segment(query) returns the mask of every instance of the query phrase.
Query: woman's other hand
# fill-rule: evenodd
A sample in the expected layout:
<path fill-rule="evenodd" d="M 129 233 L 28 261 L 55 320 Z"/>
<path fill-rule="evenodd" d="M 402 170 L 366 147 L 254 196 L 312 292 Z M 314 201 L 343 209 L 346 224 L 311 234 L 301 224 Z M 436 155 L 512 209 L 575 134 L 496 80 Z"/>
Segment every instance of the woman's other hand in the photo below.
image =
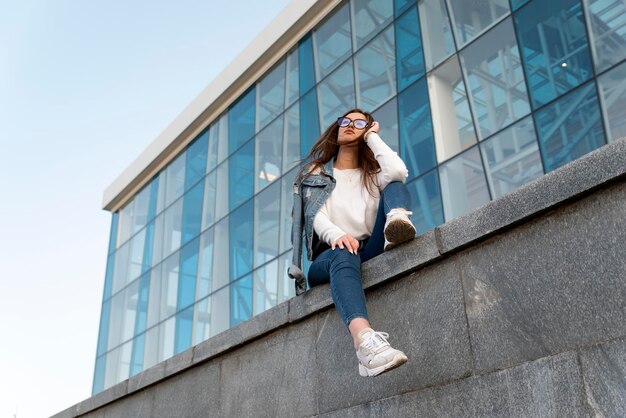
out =
<path fill-rule="evenodd" d="M 349 234 L 345 234 L 340 237 L 332 244 L 331 248 L 334 250 L 337 246 L 341 249 L 344 249 L 344 247 L 353 254 L 357 254 L 359 246 L 359 241 Z"/>
<path fill-rule="evenodd" d="M 374 121 L 364 135 L 365 142 L 366 140 L 367 142 L 368 135 L 372 132 L 380 133 L 380 126 L 378 122 Z"/>

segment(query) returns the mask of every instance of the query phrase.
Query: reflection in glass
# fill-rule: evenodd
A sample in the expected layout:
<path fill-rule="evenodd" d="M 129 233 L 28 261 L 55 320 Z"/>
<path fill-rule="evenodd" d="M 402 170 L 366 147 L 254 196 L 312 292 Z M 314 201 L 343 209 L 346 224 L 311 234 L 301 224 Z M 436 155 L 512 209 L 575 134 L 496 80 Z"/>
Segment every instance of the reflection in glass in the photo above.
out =
<path fill-rule="evenodd" d="M 230 214 L 230 260 L 231 270 L 230 281 L 233 281 L 252 270 L 253 266 L 253 250 L 254 230 L 253 219 L 254 215 L 253 210 L 253 201 L 251 200 Z"/>
<path fill-rule="evenodd" d="M 206 166 L 208 155 L 208 131 L 205 131 L 198 136 L 188 147 L 186 153 L 185 190 L 189 190 L 194 185 L 201 179 L 203 178 L 206 172 Z"/>
<path fill-rule="evenodd" d="M 228 155 L 228 115 L 225 114 L 212 123 L 209 129 L 208 156 L 207 159 L 207 172 L 208 172 L 214 169 L 216 165 L 223 161 Z"/>
<path fill-rule="evenodd" d="M 595 63 L 596 73 L 601 72 L 626 58 L 626 3 L 622 0 L 583 0 L 588 27 L 591 39 L 591 48 Z"/>
<path fill-rule="evenodd" d="M 253 300 L 253 279 L 252 274 L 250 274 L 234 282 L 230 286 L 230 294 L 231 298 L 230 325 L 232 327 L 248 319 L 252 316 Z"/>
<path fill-rule="evenodd" d="M 286 60 L 286 74 L 287 72 L 286 81 L 286 98 L 285 107 L 288 107 L 298 99 L 300 94 L 299 83 L 300 85 L 299 74 L 299 50 L 296 48 L 289 54 Z"/>
<path fill-rule="evenodd" d="M 185 151 L 170 163 L 164 171 L 162 171 L 159 177 L 159 186 L 157 208 L 157 213 L 159 213 L 184 193 L 184 184 L 186 155 Z"/>
<path fill-rule="evenodd" d="M 181 245 L 183 245 L 190 240 L 197 236 L 200 232 L 202 221 L 202 212 L 204 192 L 205 185 L 203 179 L 184 195 L 183 200 L 182 232 Z"/>
<path fill-rule="evenodd" d="M 531 97 L 533 108 L 537 108 L 581 84 L 592 76 L 591 58 L 589 51 L 581 5 L 579 0 L 563 0 L 559 1 L 542 2 L 538 1 L 532 2 L 515 14 L 515 22 Z"/>
<path fill-rule="evenodd" d="M 232 155 L 229 161 L 229 178 L 230 182 L 229 195 L 229 209 L 232 210 L 249 198 L 254 194 L 254 154 L 255 144 L 253 139 Z"/>
<path fill-rule="evenodd" d="M 217 223 L 214 228 L 214 242 L 218 242 L 219 245 L 214 246 L 214 260 L 219 260 L 219 262 L 215 262 L 213 268 L 213 273 L 211 291 L 215 291 L 227 285 L 230 280 L 230 263 L 228 262 L 230 255 L 229 222 L 229 218 L 227 217 Z"/>
<path fill-rule="evenodd" d="M 214 336 L 224 331 L 230 327 L 230 287 L 226 287 L 211 296 L 211 319 L 210 336 Z"/>
<path fill-rule="evenodd" d="M 265 75 L 258 84 L 257 88 L 258 100 L 256 116 L 257 117 L 256 132 L 260 131 L 264 127 L 277 116 L 283 112 L 285 99 L 285 78 L 286 64 L 283 59 L 277 66 Z"/>
<path fill-rule="evenodd" d="M 159 362 L 171 357 L 174 355 L 175 327 L 175 317 L 172 317 L 159 325 L 159 341 L 158 345 L 159 349 L 158 356 L 158 360 Z"/>
<path fill-rule="evenodd" d="M 452 35 L 450 22 L 444 0 L 418 0 L 420 24 L 423 41 L 424 56 L 427 70 L 431 69 L 450 55 L 455 52 L 454 40 Z"/>
<path fill-rule="evenodd" d="M 216 218 L 216 211 L 217 189 L 216 191 L 217 183 L 217 170 L 215 170 L 206 176 L 205 181 L 205 185 L 203 206 L 202 225 L 201 229 L 204 230 L 215 222 Z"/>
<path fill-rule="evenodd" d="M 283 136 L 283 116 L 281 115 L 256 136 L 255 159 L 255 191 L 259 191 L 275 180 L 281 175 L 282 158 Z"/>
<path fill-rule="evenodd" d="M 296 104 L 285 111 L 285 123 L 283 144 L 282 171 L 283 173 L 288 171 L 297 165 L 300 158 L 300 116 L 299 105 Z"/>
<path fill-rule="evenodd" d="M 272 262 L 255 271 L 254 278 L 253 310 L 253 314 L 256 315 L 261 313 L 266 310 L 271 308 L 277 304 L 278 298 L 278 259 Z"/>
<path fill-rule="evenodd" d="M 283 252 L 292 247 L 291 242 L 292 212 L 294 199 L 293 194 L 293 184 L 295 179 L 295 175 L 298 169 L 296 168 L 281 178 L 281 202 L 280 225 L 281 232 L 280 233 L 280 237 L 279 252 Z"/>
<path fill-rule="evenodd" d="M 119 211 L 119 215 L 117 237 L 117 243 L 116 248 L 120 246 L 124 243 L 134 234 L 145 226 L 149 220 L 149 209 L 151 198 L 151 186 L 150 184 L 145 187 L 124 207 Z"/>
<path fill-rule="evenodd" d="M 194 303 L 195 299 L 197 277 L 198 275 L 199 238 L 196 238 L 180 250 L 180 268 L 177 295 L 177 312 L 189 306 Z"/>
<path fill-rule="evenodd" d="M 467 151 L 450 161 L 439 167 L 441 183 L 442 196 L 445 218 L 446 222 L 467 213 L 476 208 L 482 205 L 490 200 L 480 155 L 477 147 L 473 147 Z"/>
<path fill-rule="evenodd" d="M 399 152 L 398 112 L 397 105 L 397 98 L 394 98 L 378 109 L 373 112 L 374 119 L 379 122 L 380 128 L 380 133 L 386 144 L 391 147 L 394 151 Z"/>
<path fill-rule="evenodd" d="M 425 74 L 424 62 L 420 32 L 420 27 L 416 7 L 411 7 L 409 11 L 396 20 L 395 27 L 396 66 L 398 91 L 400 91 Z"/>
<path fill-rule="evenodd" d="M 530 109 L 528 97 L 512 22 L 510 18 L 504 21 L 476 41 L 460 52 L 461 64 L 470 98 L 470 104 L 473 114 L 479 138 L 483 139 L 496 132 L 529 113 Z"/>
<path fill-rule="evenodd" d="M 255 197 L 254 212 L 255 210 L 254 225 L 254 241 L 255 245 L 254 252 L 254 266 L 256 267 L 274 258 L 278 255 L 279 239 L 279 222 L 280 200 L 280 183 L 276 182 Z"/>
<path fill-rule="evenodd" d="M 295 282 L 287 275 L 288 268 L 291 264 L 292 260 L 292 251 L 289 251 L 281 256 L 278 261 L 278 303 L 283 302 L 295 296 Z"/>
<path fill-rule="evenodd" d="M 387 26 L 393 19 L 393 0 L 365 0 L 361 1 L 351 2 L 353 17 L 352 17 L 355 42 L 355 50 L 357 50 L 375 36 L 381 30 Z"/>
<path fill-rule="evenodd" d="M 462 78 L 457 56 L 456 55 L 428 75 L 428 84 L 431 102 L 431 109 L 438 161 L 442 162 L 466 149 L 476 143 L 476 137 L 471 114 L 469 108 L 465 86 Z"/>
<path fill-rule="evenodd" d="M 302 98 L 299 103 L 300 123 L 300 154 L 302 159 L 309 154 L 313 145 L 320 135 L 320 120 L 319 116 L 316 89 L 313 89 Z"/>
<path fill-rule="evenodd" d="M 313 32 L 313 36 L 315 49 L 316 64 L 314 68 L 316 69 L 317 80 L 321 80 L 329 74 L 346 59 L 352 54 L 352 48 L 349 9 L 349 4 L 346 4 L 340 8 L 327 20 L 317 29 Z"/>
<path fill-rule="evenodd" d="M 432 171 L 417 179 L 407 184 L 408 189 L 411 197 L 411 209 L 413 213 L 411 220 L 416 229 L 417 236 L 443 223 L 443 213 L 437 169 Z"/>
<path fill-rule="evenodd" d="M 485 141 L 480 145 L 485 165 L 487 180 L 494 199 L 514 190 L 543 174 L 543 168 L 532 118 L 529 116 Z"/>
<path fill-rule="evenodd" d="M 511 2 L 512 10 L 515 11 L 516 10 L 528 2 L 530 0 L 511 0 Z"/>
<path fill-rule="evenodd" d="M 448 0 L 449 9 L 451 16 L 456 42 L 459 48 L 472 40 L 499 19 L 510 12 L 509 4 L 508 0 L 484 0 L 478 1 L 456 0 Z"/>
<path fill-rule="evenodd" d="M 394 14 L 396 18 L 399 16 L 415 3 L 415 0 L 394 0 Z"/>
<path fill-rule="evenodd" d="M 155 225 L 154 252 L 153 263 L 156 264 L 180 247 L 182 231 L 183 199 L 179 199 L 163 213 L 156 218 Z"/>
<path fill-rule="evenodd" d="M 605 125 L 608 131 L 607 135 L 609 142 L 626 136 L 626 62 L 619 66 L 606 73 L 598 78 L 600 90 L 600 97 L 604 115 Z"/>
<path fill-rule="evenodd" d="M 211 325 L 211 297 L 206 297 L 196 303 L 195 308 L 193 324 L 193 345 L 196 345 L 208 339 L 210 335 Z"/>
<path fill-rule="evenodd" d="M 214 229 L 212 228 L 202 233 L 200 240 L 199 258 L 198 271 L 198 276 L 196 288 L 196 300 L 198 300 L 208 296 L 211 291 L 212 280 L 214 264 Z"/>
<path fill-rule="evenodd" d="M 218 220 L 227 215 L 229 208 L 229 160 L 227 160 L 217 167 L 216 181 L 215 216 L 215 220 Z"/>
<path fill-rule="evenodd" d="M 232 153 L 247 141 L 254 136 L 255 130 L 255 86 L 253 86 L 236 101 L 234 105 L 229 109 L 228 113 L 229 153 Z"/>
<path fill-rule="evenodd" d="M 304 38 L 299 41 L 298 50 L 298 66 L 300 71 L 299 78 L 299 86 L 300 94 L 304 95 L 307 92 L 316 84 L 315 69 L 315 63 L 313 53 L 313 43 L 311 34 L 307 34 Z"/>
<path fill-rule="evenodd" d="M 174 354 L 177 354 L 191 347 L 193 327 L 193 320 L 194 306 L 190 306 L 190 307 L 176 314 L 175 331 Z"/>
<path fill-rule="evenodd" d="M 160 308 L 160 319 L 161 321 L 175 314 L 176 313 L 178 293 L 179 267 L 179 252 L 178 252 L 166 259 L 162 265 L 161 274 L 161 299 L 159 304 Z"/>
<path fill-rule="evenodd" d="M 317 88 L 320 104 L 321 120 L 321 124 L 324 129 L 336 120 L 339 116 L 343 115 L 346 111 L 355 107 L 355 90 L 354 75 L 352 63 L 352 59 L 350 59 L 319 84 Z"/>
<path fill-rule="evenodd" d="M 546 172 L 549 172 L 599 147 L 605 143 L 605 137 L 599 110 L 595 84 L 591 82 L 584 85 L 535 113 L 535 120 L 538 130 L 541 151 Z"/>
<path fill-rule="evenodd" d="M 396 81 L 395 58 L 394 35 L 393 25 L 384 32 L 369 43 L 355 55 L 355 61 L 357 68 L 356 90 L 357 92 L 357 107 L 364 109 L 374 109 L 396 94 Z"/>
<path fill-rule="evenodd" d="M 400 155 L 407 166 L 409 173 L 407 181 L 428 171 L 436 165 L 434 142 L 431 117 L 426 80 L 423 78 L 399 94 L 399 111 Z"/>
<path fill-rule="evenodd" d="M 155 365 L 158 361 L 158 336 L 159 326 L 147 330 L 145 334 L 145 349 L 144 356 L 143 369 L 145 370 Z"/>

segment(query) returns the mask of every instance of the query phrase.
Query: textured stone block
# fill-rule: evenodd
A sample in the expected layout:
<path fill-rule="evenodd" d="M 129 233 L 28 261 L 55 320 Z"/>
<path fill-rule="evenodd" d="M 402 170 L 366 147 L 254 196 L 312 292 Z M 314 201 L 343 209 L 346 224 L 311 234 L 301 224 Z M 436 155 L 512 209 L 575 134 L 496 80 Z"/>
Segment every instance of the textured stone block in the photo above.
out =
<path fill-rule="evenodd" d="M 297 322 L 308 316 L 325 309 L 333 305 L 332 298 L 329 285 L 322 285 L 309 289 L 302 295 L 292 298 L 288 301 L 289 305 L 289 313 L 288 318 L 289 322 Z"/>
<path fill-rule="evenodd" d="M 585 385 L 585 392 L 588 403 L 597 417 L 626 417 L 626 340 L 623 339 L 606 343 L 583 350 L 580 355 Z"/>
<path fill-rule="evenodd" d="M 154 409 L 154 393 L 149 389 L 136 392 L 132 396 L 121 399 L 91 413 L 86 416 L 86 418 L 126 418 L 130 417 L 137 418 L 153 418 L 159 416 Z"/>
<path fill-rule="evenodd" d="M 231 349 L 241 344 L 242 339 L 239 327 L 235 327 L 226 330 L 193 347 L 193 355 L 192 364 L 197 364 L 203 362 Z"/>
<path fill-rule="evenodd" d="M 390 343 L 407 354 L 409 362 L 397 369 L 373 378 L 363 378 L 358 373 L 358 364 L 351 339 L 347 329 L 334 310 L 318 315 L 317 358 L 319 403 L 320 413 L 395 395 L 401 393 L 469 375 L 471 371 L 471 359 L 460 279 L 454 260 L 449 259 L 440 265 L 429 267 L 402 280 L 396 281 L 374 291 L 366 293 L 368 312 L 373 329 L 390 333 Z"/>
<path fill-rule="evenodd" d="M 148 386 L 156 382 L 165 378 L 166 374 L 165 366 L 165 362 L 162 362 L 155 365 L 144 371 L 133 376 L 128 379 L 128 393 L 131 393 Z"/>
<path fill-rule="evenodd" d="M 626 173 L 626 140 L 620 140 L 611 143 L 529 183 L 512 192 L 477 209 L 466 215 L 455 219 L 437 228 L 437 233 L 440 239 L 441 253 L 446 253 L 457 249 L 511 225 L 533 216 L 540 212 L 558 205 L 563 202 L 588 192 L 610 181 L 623 177 Z"/>
<path fill-rule="evenodd" d="M 221 414 L 226 417 L 258 417 L 303 416 L 317 414 L 316 392 L 318 388 L 315 361 L 315 340 L 316 336 L 315 317 L 290 327 L 279 330 L 238 350 L 225 355 L 222 360 L 221 381 L 219 385 L 221 389 Z"/>
<path fill-rule="evenodd" d="M 582 385 L 575 353 L 569 352 L 484 376 L 471 377 L 448 385 L 405 394 L 328 413 L 324 417 L 426 417 L 568 417 L 590 416 L 582 395 Z"/>
<path fill-rule="evenodd" d="M 165 376 L 171 376 L 191 366 L 193 357 L 193 349 L 188 349 L 170 358 L 165 360 Z"/>
<path fill-rule="evenodd" d="M 626 224 L 626 184 L 618 184 L 490 240 L 460 255 L 459 261 L 462 273 L 467 310 L 476 368 L 481 372 L 508 367 L 526 361 L 574 349 L 579 345 L 586 345 L 626 335 Z"/>
<path fill-rule="evenodd" d="M 116 400 L 124 396 L 128 393 L 128 380 L 126 380 L 109 388 L 83 401 L 76 405 L 76 411 L 78 415 L 91 411 Z"/>

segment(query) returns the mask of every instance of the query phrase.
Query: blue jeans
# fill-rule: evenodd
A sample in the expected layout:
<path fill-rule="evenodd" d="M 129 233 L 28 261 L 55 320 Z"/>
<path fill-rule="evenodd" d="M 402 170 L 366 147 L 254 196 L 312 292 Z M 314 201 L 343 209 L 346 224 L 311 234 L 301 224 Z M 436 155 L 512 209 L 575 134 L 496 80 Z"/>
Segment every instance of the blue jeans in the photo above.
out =
<path fill-rule="evenodd" d="M 387 213 L 393 208 L 403 208 L 410 211 L 410 196 L 405 184 L 398 182 L 391 182 L 382 191 L 373 232 L 369 238 L 361 241 L 357 255 L 352 254 L 346 249 L 335 248 L 335 250 L 328 248 L 316 257 L 309 268 L 308 276 L 309 286 L 312 287 L 329 282 L 334 303 L 341 318 L 347 326 L 354 318 L 361 318 L 368 319 L 364 292 L 361 280 L 361 263 L 366 261 L 384 252 L 384 227 Z"/>

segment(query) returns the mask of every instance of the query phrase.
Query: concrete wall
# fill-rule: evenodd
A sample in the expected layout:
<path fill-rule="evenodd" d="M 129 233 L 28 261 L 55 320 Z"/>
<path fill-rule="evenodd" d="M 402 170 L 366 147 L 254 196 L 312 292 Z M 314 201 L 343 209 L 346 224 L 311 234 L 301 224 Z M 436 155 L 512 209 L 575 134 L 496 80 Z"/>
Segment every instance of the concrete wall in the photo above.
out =
<path fill-rule="evenodd" d="M 470 416 L 626 416 L 626 165 L 626 141 L 621 139 L 468 214 L 443 225 L 411 242 L 364 264 L 363 270 L 370 317 L 375 328 L 391 333 L 391 344 L 405 351 L 410 361 L 401 368 L 375 378 L 360 378 L 350 338 L 333 308 L 328 287 L 315 288 L 56 415 L 62 417 L 325 416 L 329 417 Z"/>

